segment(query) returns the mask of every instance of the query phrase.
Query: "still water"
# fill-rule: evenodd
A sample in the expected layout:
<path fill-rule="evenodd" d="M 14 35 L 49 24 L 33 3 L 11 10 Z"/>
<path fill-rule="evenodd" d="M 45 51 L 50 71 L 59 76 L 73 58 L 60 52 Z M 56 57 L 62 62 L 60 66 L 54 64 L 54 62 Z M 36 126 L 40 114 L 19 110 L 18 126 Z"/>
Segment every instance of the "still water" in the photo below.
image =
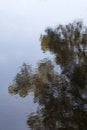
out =
<path fill-rule="evenodd" d="M 87 93 L 87 56 L 87 33 L 85 30 L 86 38 L 80 32 L 78 37 L 77 35 L 77 41 L 75 38 L 67 41 L 68 35 L 65 38 L 65 43 L 73 43 L 81 43 L 81 41 L 86 44 L 81 44 L 78 46 L 73 45 L 69 47 L 67 45 L 62 44 L 62 47 L 55 44 L 61 40 L 58 39 L 59 34 L 56 35 L 56 31 L 49 29 L 45 32 L 44 30 L 48 27 L 56 28 L 59 23 L 64 25 L 74 21 L 75 20 L 82 20 L 87 27 L 87 20 L 86 16 L 87 8 L 87 4 L 86 0 L 60 0 L 62 1 L 56 0 L 7 0 L 0 1 L 0 91 L 0 130 L 51 130 L 55 129 L 68 130 L 87 130 Z M 74 29 L 75 25 L 79 29 L 77 31 L 81 32 L 80 24 L 72 23 Z M 64 34 L 69 34 L 68 29 Z M 54 45 L 48 43 L 55 43 Z M 80 50 L 82 53 L 79 52 L 79 48 Z M 41 38 L 39 37 L 43 34 Z M 56 41 L 54 40 L 56 37 Z M 59 85 L 61 88 L 60 90 Z M 59 29 L 62 30 L 62 28 Z"/>

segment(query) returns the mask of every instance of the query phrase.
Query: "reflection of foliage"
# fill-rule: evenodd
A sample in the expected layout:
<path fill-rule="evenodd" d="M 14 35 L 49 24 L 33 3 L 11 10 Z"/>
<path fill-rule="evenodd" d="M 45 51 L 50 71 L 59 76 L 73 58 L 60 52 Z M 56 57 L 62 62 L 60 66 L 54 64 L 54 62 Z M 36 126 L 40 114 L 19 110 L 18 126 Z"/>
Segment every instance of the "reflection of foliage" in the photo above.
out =
<path fill-rule="evenodd" d="M 31 88 L 31 77 L 32 79 L 31 69 L 29 65 L 23 64 L 22 68 L 21 69 L 20 73 L 17 74 L 14 81 L 12 82 L 14 83 L 10 86 L 9 87 L 8 91 L 9 89 L 9 93 L 14 94 L 18 94 L 22 97 L 25 97 L 29 92 Z"/>
<path fill-rule="evenodd" d="M 34 130 L 58 130 L 56 129 L 63 130 L 85 130 L 87 127 L 87 107 L 86 109 L 87 102 L 87 98 L 85 97 L 84 97 L 87 93 L 86 94 L 87 88 L 87 66 L 83 65 L 79 66 L 75 66 L 72 73 L 71 74 L 71 78 L 69 81 L 68 77 L 65 76 L 61 74 L 62 75 L 59 75 L 54 71 L 53 66 L 52 66 L 50 61 L 47 61 L 47 62 L 39 64 L 37 73 L 35 75 L 34 79 L 34 83 L 35 87 L 34 92 L 35 93 L 34 98 L 39 104 L 40 105 L 38 109 L 36 114 L 32 115 L 31 113 L 27 122 L 31 129 Z M 50 67 L 52 69 L 49 71 Z"/>
<path fill-rule="evenodd" d="M 60 65 L 62 70 L 61 74 L 58 74 L 50 60 L 44 60 L 39 63 L 37 69 L 34 73 L 31 73 L 31 67 L 25 64 L 21 67 L 21 72 L 17 74 L 15 79 L 13 83 L 9 88 L 9 93 L 15 94 L 19 94 L 21 97 L 25 97 L 31 90 L 31 88 L 34 92 L 34 102 L 38 102 L 38 109 L 36 113 L 30 114 L 27 123 L 29 126 L 31 130 L 82 130 L 86 130 L 87 128 L 87 29 L 83 26 L 82 22 L 75 22 L 66 26 L 60 25 L 54 30 L 50 29 L 50 28 L 46 30 L 46 35 L 41 36 L 41 42 L 42 50 L 46 51 L 48 50 L 54 53 L 56 57 L 56 62 Z"/>
<path fill-rule="evenodd" d="M 58 82 L 58 76 L 59 75 L 55 74 L 52 63 L 50 62 L 52 61 L 46 61 L 41 63 L 38 65 L 38 70 L 34 76 L 34 84 L 36 89 L 35 92 L 35 100 L 38 101 L 39 99 L 39 103 L 43 104 L 43 101 L 46 100 L 50 100 L 46 98 L 48 98 L 47 96 L 47 93 L 50 92 L 51 94 L 51 90 L 49 90 L 53 88 L 51 87 L 52 85 L 56 86 Z M 42 94 L 43 92 L 43 96 Z M 45 96 L 46 94 L 46 97 Z M 43 97 L 44 95 L 44 98 Z"/>
<path fill-rule="evenodd" d="M 69 66 L 70 65 L 74 62 L 77 61 L 77 57 L 79 61 L 80 56 L 82 58 L 87 58 L 86 52 L 87 48 L 87 28 L 83 26 L 82 22 L 78 21 L 80 22 L 74 22 L 64 26 L 63 25 L 59 25 L 56 29 L 52 30 L 54 29 L 49 28 L 46 30 L 46 34 L 45 35 L 41 35 L 41 46 L 43 51 L 49 50 L 50 51 L 54 53 L 56 57 L 56 62 L 61 65 L 61 67 Z"/>
<path fill-rule="evenodd" d="M 75 66 L 72 73 L 71 73 L 69 79 L 66 75 L 62 74 L 59 75 L 58 73 L 54 71 L 54 66 L 53 66 L 51 61 L 46 60 L 41 62 L 38 65 L 37 71 L 35 72 L 31 75 L 30 66 L 28 69 L 28 65 L 23 65 L 22 67 L 23 73 L 22 71 L 19 73 L 22 78 L 18 81 L 16 79 L 15 82 L 16 86 L 14 85 L 13 87 L 13 85 L 9 87 L 9 92 L 11 93 L 18 94 L 21 96 L 20 92 L 24 93 L 22 97 L 26 96 L 33 86 L 34 90 L 34 102 L 38 102 L 39 106 L 37 112 L 33 114 L 30 115 L 27 121 L 27 125 L 28 124 L 30 129 L 33 130 L 58 130 L 56 129 L 65 130 L 85 130 L 87 127 L 87 106 L 86 108 L 87 102 L 87 65 L 81 64 L 80 66 L 78 65 Z M 26 69 L 23 69 L 27 67 L 27 70 L 28 74 L 24 74 Z"/>
<path fill-rule="evenodd" d="M 80 66 L 75 68 L 75 71 L 73 73 L 72 82 L 75 84 L 73 85 L 77 85 L 82 89 L 86 86 L 87 82 L 87 65 L 82 65 Z"/>

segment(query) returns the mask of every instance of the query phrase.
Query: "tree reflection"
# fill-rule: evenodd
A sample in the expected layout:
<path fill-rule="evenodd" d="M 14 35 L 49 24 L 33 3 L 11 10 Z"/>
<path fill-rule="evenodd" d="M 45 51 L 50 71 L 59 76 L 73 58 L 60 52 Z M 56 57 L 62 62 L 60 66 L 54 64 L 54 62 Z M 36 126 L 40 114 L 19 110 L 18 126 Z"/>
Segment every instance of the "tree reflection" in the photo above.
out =
<path fill-rule="evenodd" d="M 14 80 L 12 85 L 10 85 L 8 89 L 9 93 L 14 94 L 19 94 L 21 98 L 22 97 L 25 97 L 27 94 L 28 96 L 28 94 L 31 90 L 32 78 L 31 67 L 28 65 L 24 63 L 21 68 L 21 70 L 16 76 Z"/>
<path fill-rule="evenodd" d="M 85 27 L 84 26 L 82 22 L 80 21 L 78 22 L 74 22 L 64 26 L 63 25 L 59 25 L 56 29 L 47 28 L 45 32 L 47 33 L 43 35 L 41 35 L 41 47 L 43 51 L 47 51 L 48 50 L 54 53 L 56 57 L 56 63 L 60 64 L 62 69 L 76 62 L 81 62 L 81 58 L 83 61 L 83 63 L 85 59 L 87 63 L 87 28 Z"/>
<path fill-rule="evenodd" d="M 76 22 L 64 26 L 59 24 L 58 28 L 54 29 L 49 28 L 46 30 L 46 34 L 41 36 L 41 46 L 43 51 L 47 51 L 48 50 L 55 54 L 56 62 L 56 63 L 60 65 L 62 70 L 61 74 L 57 73 L 57 70 L 55 70 L 51 60 L 43 59 L 45 60 L 40 61 L 37 67 L 37 70 L 33 73 L 30 66 L 25 64 L 21 67 L 21 71 L 17 74 L 13 83 L 9 88 L 9 93 L 15 94 L 19 94 L 22 97 L 26 97 L 31 90 L 34 92 L 34 102 L 38 102 L 38 108 L 36 112 L 37 113 L 32 113 L 30 114 L 28 119 L 27 120 L 27 125 L 28 123 L 30 129 L 33 130 L 82 130 L 86 130 L 87 128 L 87 31 L 86 27 L 83 26 L 82 22 Z"/>
<path fill-rule="evenodd" d="M 52 63 L 47 61 L 46 63 L 42 63 L 37 67 L 39 67 L 38 71 L 35 75 L 34 79 L 35 91 L 34 90 L 35 96 L 34 94 L 35 101 L 39 103 L 39 107 L 38 108 L 37 113 L 31 114 L 29 117 L 27 122 L 31 129 L 32 130 L 75 130 L 85 130 L 87 127 L 87 84 L 87 66 L 84 65 L 75 67 L 72 74 L 71 73 L 71 78 L 70 80 L 65 76 L 61 74 L 62 75 L 58 75 L 52 68 Z M 48 70 L 51 69 L 51 71 Z"/>

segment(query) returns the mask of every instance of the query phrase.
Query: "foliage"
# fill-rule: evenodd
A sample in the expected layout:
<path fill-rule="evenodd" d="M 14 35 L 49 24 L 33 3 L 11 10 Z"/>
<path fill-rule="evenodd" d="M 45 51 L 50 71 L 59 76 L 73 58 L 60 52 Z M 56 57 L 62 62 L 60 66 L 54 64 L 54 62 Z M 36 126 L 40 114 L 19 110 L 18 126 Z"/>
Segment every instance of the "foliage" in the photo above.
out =
<path fill-rule="evenodd" d="M 87 128 L 87 28 L 83 25 L 81 21 L 77 22 L 74 22 L 67 25 L 60 25 L 55 29 L 54 30 L 50 28 L 46 29 L 46 34 L 42 35 L 41 36 L 41 46 L 43 51 L 47 51 L 47 50 L 51 52 L 55 55 L 55 64 L 56 64 L 60 65 L 61 69 L 61 73 L 59 74 L 55 68 L 51 60 L 44 60 L 40 61 L 37 67 L 37 70 L 33 73 L 31 69 L 32 69 L 30 65 L 23 64 L 21 68 L 21 70 L 16 76 L 12 84 L 8 89 L 10 94 L 18 94 L 22 97 L 23 97 L 27 96 L 32 90 L 34 93 L 34 102 L 38 102 L 38 108 L 36 112 L 29 115 L 27 122 L 28 125 L 31 130 L 82 130 L 86 130 Z"/>

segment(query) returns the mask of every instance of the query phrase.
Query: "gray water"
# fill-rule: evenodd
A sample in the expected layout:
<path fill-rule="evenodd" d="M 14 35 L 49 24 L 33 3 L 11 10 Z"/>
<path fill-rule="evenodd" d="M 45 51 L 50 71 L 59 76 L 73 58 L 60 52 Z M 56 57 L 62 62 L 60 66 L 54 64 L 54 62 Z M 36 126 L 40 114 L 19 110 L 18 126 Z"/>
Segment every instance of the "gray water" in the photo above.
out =
<path fill-rule="evenodd" d="M 62 1 L 56 0 L 4 0 L 2 1 L 0 0 L 0 91 L 0 130 L 27 130 L 29 129 L 26 122 L 27 119 L 29 114 L 36 111 L 38 105 L 37 103 L 33 103 L 33 99 L 34 97 L 32 92 L 27 96 L 25 98 L 21 98 L 18 94 L 13 96 L 8 93 L 8 88 L 9 86 L 12 82 L 15 76 L 19 71 L 21 66 L 24 62 L 29 64 L 33 66 L 35 68 L 38 62 L 44 58 L 52 59 L 53 58 L 53 54 L 49 52 L 44 53 L 41 49 L 40 42 L 40 35 L 44 33 L 44 30 L 48 27 L 56 27 L 59 23 L 64 24 L 80 19 L 87 25 L 87 1 L 85 0 L 60 0 Z"/>

